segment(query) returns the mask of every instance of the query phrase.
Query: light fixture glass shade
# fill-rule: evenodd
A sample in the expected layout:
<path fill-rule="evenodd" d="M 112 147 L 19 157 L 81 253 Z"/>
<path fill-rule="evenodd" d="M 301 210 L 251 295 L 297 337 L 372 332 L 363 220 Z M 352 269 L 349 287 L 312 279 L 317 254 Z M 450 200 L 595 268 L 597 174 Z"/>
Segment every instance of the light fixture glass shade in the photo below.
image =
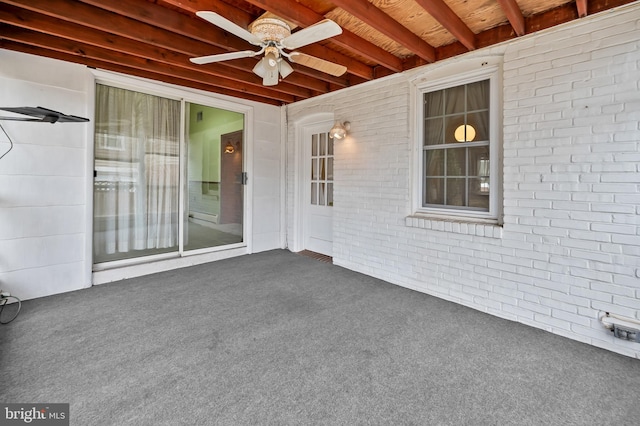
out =
<path fill-rule="evenodd" d="M 233 145 L 232 145 L 229 141 L 225 147 L 225 153 L 230 154 L 235 152 L 235 149 Z"/>
<path fill-rule="evenodd" d="M 257 75 L 263 79 L 266 73 L 266 69 L 264 63 L 264 58 L 262 58 L 254 67 L 252 71 Z"/>
<path fill-rule="evenodd" d="M 280 57 L 278 67 L 279 65 L 279 71 L 282 78 L 285 78 L 289 75 L 294 71 L 290 64 L 281 58 Z"/>
<path fill-rule="evenodd" d="M 270 52 L 271 53 L 266 54 L 265 57 L 260 60 L 253 69 L 253 72 L 260 77 L 263 78 L 263 85 L 270 86 L 277 85 L 279 80 L 279 69 L 281 69 L 278 62 L 278 59 L 275 54 Z M 291 72 L 293 71 L 291 68 Z M 285 70 L 286 73 L 286 67 Z"/>
<path fill-rule="evenodd" d="M 454 133 L 454 137 L 456 141 L 461 142 L 469 142 L 473 141 L 476 135 L 476 132 L 473 126 L 463 124 L 456 128 Z"/>
<path fill-rule="evenodd" d="M 265 70 L 265 74 L 263 77 L 263 86 L 273 86 L 278 84 L 279 79 L 279 75 L 278 64 L 276 55 L 272 53 L 267 53 L 262 61 L 264 65 Z"/>
<path fill-rule="evenodd" d="M 346 137 L 348 128 L 350 127 L 349 122 L 345 122 L 344 124 L 339 121 L 336 121 L 336 122 L 329 132 L 329 134 L 331 138 L 340 140 L 345 138 Z"/>

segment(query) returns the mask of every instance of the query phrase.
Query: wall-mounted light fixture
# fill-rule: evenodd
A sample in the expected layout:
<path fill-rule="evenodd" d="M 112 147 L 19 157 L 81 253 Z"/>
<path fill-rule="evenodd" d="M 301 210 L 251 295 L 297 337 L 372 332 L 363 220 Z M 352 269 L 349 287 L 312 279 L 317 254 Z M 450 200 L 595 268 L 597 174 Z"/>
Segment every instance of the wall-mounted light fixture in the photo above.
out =
<path fill-rule="evenodd" d="M 329 135 L 331 138 L 340 140 L 345 138 L 349 129 L 350 131 L 350 122 L 346 120 L 343 124 L 339 121 L 336 122 L 329 132 Z"/>
<path fill-rule="evenodd" d="M 476 131 L 473 126 L 466 124 L 462 124 L 455 129 L 454 136 L 455 140 L 459 142 L 469 142 L 473 141 L 476 135 Z"/>
<path fill-rule="evenodd" d="M 227 154 L 231 154 L 235 152 L 235 147 L 230 143 L 232 142 L 227 142 L 227 144 L 225 147 L 225 151 L 223 151 Z"/>

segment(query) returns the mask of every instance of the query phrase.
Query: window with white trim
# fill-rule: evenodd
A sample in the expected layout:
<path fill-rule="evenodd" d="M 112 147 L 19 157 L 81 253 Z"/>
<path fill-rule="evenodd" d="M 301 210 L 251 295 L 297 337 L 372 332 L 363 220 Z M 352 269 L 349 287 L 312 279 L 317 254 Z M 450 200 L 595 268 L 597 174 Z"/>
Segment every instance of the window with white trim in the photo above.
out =
<path fill-rule="evenodd" d="M 457 78 L 448 78 L 417 85 L 417 102 L 419 169 L 416 213 L 498 220 L 500 199 L 500 155 L 499 124 L 500 108 L 498 84 L 498 67 L 493 67 L 469 73 Z"/>

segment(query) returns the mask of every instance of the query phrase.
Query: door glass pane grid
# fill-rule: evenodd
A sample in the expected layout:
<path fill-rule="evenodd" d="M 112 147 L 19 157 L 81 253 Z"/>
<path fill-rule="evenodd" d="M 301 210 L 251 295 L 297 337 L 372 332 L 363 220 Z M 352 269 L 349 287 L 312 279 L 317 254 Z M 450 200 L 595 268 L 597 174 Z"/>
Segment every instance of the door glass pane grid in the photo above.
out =
<path fill-rule="evenodd" d="M 311 154 L 311 190 L 310 201 L 312 205 L 325 206 L 333 206 L 333 163 L 334 159 L 333 152 L 333 139 L 329 138 L 328 133 L 313 134 L 311 140 L 312 147 Z"/>

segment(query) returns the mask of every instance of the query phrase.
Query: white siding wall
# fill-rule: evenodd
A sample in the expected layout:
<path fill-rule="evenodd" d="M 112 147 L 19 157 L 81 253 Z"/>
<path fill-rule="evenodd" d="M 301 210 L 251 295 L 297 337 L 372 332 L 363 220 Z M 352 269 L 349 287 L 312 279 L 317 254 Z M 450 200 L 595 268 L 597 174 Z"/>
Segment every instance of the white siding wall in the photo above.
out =
<path fill-rule="evenodd" d="M 597 320 L 603 310 L 640 320 L 640 31 L 640 5 L 635 4 L 467 55 L 503 54 L 504 226 L 430 220 L 411 216 L 412 153 L 411 80 L 433 68 L 462 59 L 455 59 L 295 104 L 288 107 L 288 176 L 287 199 L 289 246 L 294 246 L 293 211 L 294 190 L 293 171 L 295 135 L 292 123 L 314 113 L 331 110 L 338 119 L 351 121 L 351 133 L 346 141 L 336 143 L 333 263 L 500 316 L 634 357 L 640 356 L 640 344 L 615 339 Z"/>
<path fill-rule="evenodd" d="M 89 124 L 63 123 L 56 124 L 2 121 L 2 125 L 15 143 L 13 150 L 0 160 L 0 287 L 23 299 L 79 289 L 90 286 L 90 265 L 86 256 L 87 204 L 87 133 Z M 62 62 L 0 50 L 0 104 L 7 107 L 40 106 L 70 114 L 87 117 L 89 107 L 86 87 L 88 72 L 86 68 Z M 9 147 L 6 136 L 0 131 L 0 153 Z M 0 110 L 0 116 L 16 115 Z"/>
<path fill-rule="evenodd" d="M 1 121 L 16 145 L 0 162 L 0 287 L 24 300 L 89 287 L 92 282 L 103 282 L 195 264 L 246 253 L 246 249 L 205 254 L 105 272 L 100 278 L 92 277 L 91 252 L 91 213 L 93 124 L 58 123 L 54 124 Z M 93 74 L 83 66 L 0 49 L 0 106 L 41 106 L 69 114 L 93 117 Z M 221 96 L 217 98 L 251 107 L 253 120 L 251 132 L 253 136 L 252 151 L 248 172 L 252 207 L 256 212 L 250 225 L 251 250 L 255 252 L 282 247 L 281 228 L 281 115 L 279 107 Z M 0 156 L 9 146 L 6 137 L 0 131 Z M 207 96 L 204 92 L 193 91 L 198 97 Z M 0 111 L 0 116 L 13 114 Z"/>

